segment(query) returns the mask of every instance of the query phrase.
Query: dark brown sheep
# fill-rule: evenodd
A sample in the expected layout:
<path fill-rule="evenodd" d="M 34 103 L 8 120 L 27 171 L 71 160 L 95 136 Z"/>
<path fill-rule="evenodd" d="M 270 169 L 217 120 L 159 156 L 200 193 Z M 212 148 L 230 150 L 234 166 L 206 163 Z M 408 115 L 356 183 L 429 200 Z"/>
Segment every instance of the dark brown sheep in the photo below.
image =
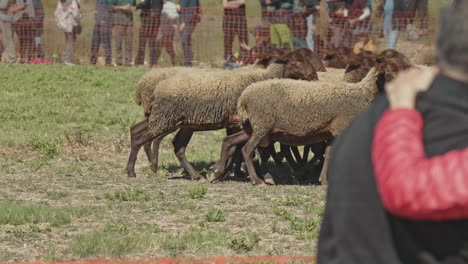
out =
<path fill-rule="evenodd" d="M 301 57 L 309 61 L 313 66 L 317 72 L 325 72 L 327 71 L 322 61 L 318 55 L 309 49 L 307 48 L 302 48 L 297 50 L 291 55 L 293 56 L 292 60 L 299 60 Z"/>

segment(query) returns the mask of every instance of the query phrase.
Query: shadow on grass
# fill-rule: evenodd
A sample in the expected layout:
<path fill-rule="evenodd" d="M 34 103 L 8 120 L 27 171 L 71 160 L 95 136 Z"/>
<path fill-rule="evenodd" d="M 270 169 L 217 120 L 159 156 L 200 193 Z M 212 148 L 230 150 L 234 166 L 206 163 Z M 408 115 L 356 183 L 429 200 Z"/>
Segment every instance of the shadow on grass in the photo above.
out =
<path fill-rule="evenodd" d="M 315 165 L 309 163 L 302 168 L 293 171 L 286 162 L 282 162 L 282 166 L 277 166 L 271 159 L 266 166 L 266 171 L 260 173 L 260 167 L 257 161 L 255 163 L 256 171 L 259 176 L 269 173 L 272 175 L 276 185 L 319 185 L 319 178 L 322 167 L 323 164 Z M 165 166 L 165 170 L 174 175 L 168 178 L 171 180 L 181 180 L 179 179 L 191 180 L 190 176 L 184 171 L 182 175 L 178 173 L 182 170 L 181 164 L 172 164 Z M 225 177 L 220 180 L 220 182 L 232 181 L 233 182 L 249 182 L 249 180 L 247 172 L 241 173 L 244 175 L 235 175 L 232 168 Z M 195 170 L 205 177 L 209 173 L 210 169 L 214 162 L 197 161 L 199 162 L 191 163 Z"/>

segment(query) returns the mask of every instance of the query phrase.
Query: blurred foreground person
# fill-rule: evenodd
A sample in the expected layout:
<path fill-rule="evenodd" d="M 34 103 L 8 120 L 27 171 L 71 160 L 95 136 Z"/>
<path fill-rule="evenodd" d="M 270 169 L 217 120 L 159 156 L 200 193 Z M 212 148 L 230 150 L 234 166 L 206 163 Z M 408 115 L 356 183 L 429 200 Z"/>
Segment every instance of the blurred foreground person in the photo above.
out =
<path fill-rule="evenodd" d="M 375 125 L 389 105 L 387 99 L 382 96 L 369 108 L 358 116 L 350 126 L 336 141 L 333 147 L 328 174 L 329 184 L 326 207 L 318 245 L 318 263 L 375 264 L 397 264 L 468 263 L 468 221 L 463 217 L 452 217 L 453 220 L 437 220 L 429 214 L 420 216 L 416 219 L 393 214 L 385 209 L 376 184 L 371 151 Z M 468 147 L 468 89 L 466 76 L 468 72 L 468 35 L 468 1 L 454 1 L 452 6 L 445 11 L 442 17 L 437 46 L 437 62 L 440 72 L 430 84 L 430 90 L 418 98 L 416 109 L 421 112 L 424 123 L 424 148 L 428 157 L 444 154 L 449 151 Z M 415 204 L 427 203 L 435 210 L 440 210 L 438 201 L 445 201 L 453 195 L 462 195 L 467 191 L 460 188 L 465 178 L 457 177 L 462 182 L 456 183 L 459 187 L 455 192 L 447 187 L 444 192 L 445 196 L 424 200 L 425 196 L 414 193 Z M 440 189 L 449 184 L 449 175 L 442 175 L 443 180 L 439 179 Z M 410 180 L 405 180 L 403 193 L 410 192 L 413 187 Z"/>

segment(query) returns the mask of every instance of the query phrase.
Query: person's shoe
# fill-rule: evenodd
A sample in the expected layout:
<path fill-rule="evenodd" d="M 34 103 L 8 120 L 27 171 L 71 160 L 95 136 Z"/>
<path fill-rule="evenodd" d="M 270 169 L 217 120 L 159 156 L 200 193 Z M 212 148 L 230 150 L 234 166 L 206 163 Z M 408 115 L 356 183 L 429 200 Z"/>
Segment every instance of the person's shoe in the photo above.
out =
<path fill-rule="evenodd" d="M 66 62 L 68 61 L 64 62 L 64 65 L 69 66 L 74 66 L 76 65 L 70 62 Z"/>

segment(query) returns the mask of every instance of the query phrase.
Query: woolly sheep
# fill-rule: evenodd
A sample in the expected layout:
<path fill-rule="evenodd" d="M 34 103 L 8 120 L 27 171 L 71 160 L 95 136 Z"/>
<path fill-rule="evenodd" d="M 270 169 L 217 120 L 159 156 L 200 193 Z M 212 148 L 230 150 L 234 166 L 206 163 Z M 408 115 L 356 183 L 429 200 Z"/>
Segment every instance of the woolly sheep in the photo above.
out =
<path fill-rule="evenodd" d="M 378 92 L 377 81 L 381 74 L 374 68 L 368 74 L 364 80 L 356 84 L 341 82 L 309 82 L 294 80 L 271 80 L 252 84 L 242 93 L 238 103 L 238 114 L 243 126 L 243 131 L 227 137 L 223 141 L 223 151 L 234 147 L 233 142 L 238 143 L 247 142 L 242 151 L 252 183 L 259 184 L 264 182 L 257 176 L 253 166 L 252 157 L 253 150 L 258 146 L 264 147 L 275 141 L 289 145 L 307 145 L 331 139 L 339 134 L 357 114 L 373 101 Z M 217 164 L 223 164 L 228 155 L 223 154 Z M 321 174 L 326 170 L 327 161 L 326 160 Z M 215 172 L 217 178 L 220 174 Z"/>
<path fill-rule="evenodd" d="M 224 71 L 220 68 L 198 68 L 176 67 L 171 67 L 169 68 L 161 68 L 152 70 L 143 75 L 140 79 L 137 84 L 135 98 L 137 105 L 141 105 L 143 108 L 145 117 L 149 116 L 153 100 L 153 91 L 158 88 L 158 83 L 179 73 L 183 74 L 184 72 L 207 71 L 209 72 Z M 257 68 L 266 68 L 276 57 L 275 55 L 267 54 L 263 54 L 257 58 L 256 64 L 243 67 L 235 70 L 241 70 L 248 71 Z M 153 160 L 157 161 L 159 144 L 160 144 L 160 140 L 155 140 L 153 143 L 153 153 L 151 153 L 151 142 L 145 144 L 144 149 L 149 161 Z M 131 137 L 137 136 L 145 126 L 146 120 L 145 120 L 134 125 L 131 130 Z M 157 171 L 157 165 L 153 164 L 151 167 L 153 171 Z"/>
<path fill-rule="evenodd" d="M 180 73 L 159 83 L 158 89 L 154 90 L 152 108 L 148 120 L 139 126 L 138 133 L 132 133 L 131 142 L 131 150 L 127 166 L 127 172 L 130 177 L 135 177 L 134 168 L 137 153 L 141 146 L 155 139 L 160 140 L 168 134 L 180 128 L 173 141 L 175 152 L 182 165 L 193 180 L 201 177 L 185 159 L 185 149 L 194 131 L 211 130 L 238 126 L 236 115 L 237 100 L 244 89 L 252 83 L 272 78 L 285 77 L 288 64 L 280 63 L 273 63 L 266 69 L 261 69 L 207 72 L 188 72 Z"/>

